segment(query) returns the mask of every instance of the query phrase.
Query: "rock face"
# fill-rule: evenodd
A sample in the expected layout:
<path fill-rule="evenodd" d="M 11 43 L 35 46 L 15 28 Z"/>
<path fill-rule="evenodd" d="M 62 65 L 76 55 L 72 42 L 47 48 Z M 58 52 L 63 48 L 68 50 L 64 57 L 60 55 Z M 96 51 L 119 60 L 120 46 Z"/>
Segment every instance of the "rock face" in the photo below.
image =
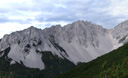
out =
<path fill-rule="evenodd" d="M 56 56 L 56 55 L 62 59 L 66 59 L 70 61 L 75 64 L 79 63 L 80 62 L 87 62 L 100 56 L 116 48 L 117 48 L 123 44 L 127 41 L 127 37 L 128 31 L 127 32 L 128 26 L 127 28 L 128 22 L 126 21 L 120 24 L 113 29 L 112 30 L 106 29 L 99 25 L 93 24 L 92 23 L 87 21 L 83 21 L 79 20 L 79 21 L 74 22 L 63 27 L 59 26 L 61 25 L 52 26 L 51 28 L 47 28 L 43 30 L 35 28 L 33 26 L 27 29 L 20 31 L 14 32 L 9 35 L 6 35 L 1 39 L 0 44 L 0 52 L 1 50 L 0 56 L 4 55 L 3 51 L 9 47 L 10 47 L 10 50 L 7 56 L 7 57 L 12 59 L 10 63 L 11 64 L 15 64 L 13 63 L 17 62 L 31 68 L 39 68 L 40 70 L 45 69 L 46 66 L 42 60 L 43 54 L 42 56 L 42 52 L 50 52 L 54 55 Z M 126 37 L 124 40 L 123 39 L 125 37 Z"/>
<path fill-rule="evenodd" d="M 119 24 L 114 28 L 112 33 L 114 38 L 115 38 L 120 41 L 119 42 L 119 43 L 123 43 L 123 44 L 127 42 L 128 42 L 128 20 L 125 21 Z"/>

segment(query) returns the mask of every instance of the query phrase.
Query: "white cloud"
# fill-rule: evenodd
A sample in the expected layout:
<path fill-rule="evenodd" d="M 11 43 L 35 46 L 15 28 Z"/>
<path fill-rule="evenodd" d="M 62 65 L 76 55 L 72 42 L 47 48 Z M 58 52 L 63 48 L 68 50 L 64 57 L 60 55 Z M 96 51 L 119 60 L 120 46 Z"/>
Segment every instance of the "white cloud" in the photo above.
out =
<path fill-rule="evenodd" d="M 111 0 L 110 7 L 109 5 L 110 12 L 109 13 L 114 16 L 120 16 L 121 15 L 128 16 L 128 0 L 122 0 L 124 1 L 118 0 Z"/>
<path fill-rule="evenodd" d="M 34 24 L 21 24 L 13 22 L 14 23 L 8 22 L 4 23 L 1 23 L 0 26 L 0 38 L 4 37 L 3 36 L 3 35 L 12 33 L 13 32 L 25 29 L 31 26 L 34 26 L 38 28 L 44 29 L 47 23 L 33 22 L 32 23 Z"/>
<path fill-rule="evenodd" d="M 55 7 L 59 7 L 68 8 L 64 5 L 60 4 L 54 4 Z"/>
<path fill-rule="evenodd" d="M 7 23 L 2 24 L 4 23 L 0 24 L 0 39 L 3 35 L 8 34 L 15 31 L 22 30 L 26 28 L 30 27 L 30 25 L 26 24 L 12 23 L 7 22 Z"/>
<path fill-rule="evenodd" d="M 1 37 L 5 34 L 9 33 L 13 31 L 20 30 L 28 27 L 32 25 L 42 29 L 46 27 L 50 27 L 50 26 L 58 24 L 65 25 L 74 21 L 79 20 L 86 20 L 91 21 L 94 23 L 100 24 L 107 28 L 111 28 L 118 24 L 118 23 L 127 19 L 128 17 L 128 1 L 126 0 L 102 0 L 104 1 L 98 0 L 0 0 L 0 37 Z"/>

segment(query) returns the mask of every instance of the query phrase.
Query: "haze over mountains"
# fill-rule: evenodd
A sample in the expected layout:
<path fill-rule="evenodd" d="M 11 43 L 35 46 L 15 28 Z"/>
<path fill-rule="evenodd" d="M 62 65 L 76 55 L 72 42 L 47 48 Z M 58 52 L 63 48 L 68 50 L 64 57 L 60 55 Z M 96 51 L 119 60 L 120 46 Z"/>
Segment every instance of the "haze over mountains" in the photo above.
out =
<path fill-rule="evenodd" d="M 114 49 L 115 49 L 127 42 L 128 26 L 128 21 L 123 22 L 118 25 L 114 28 L 112 29 L 108 29 L 104 28 L 101 26 L 87 21 L 79 20 L 80 21 L 76 21 L 71 24 L 65 25 L 67 26 L 62 27 L 59 25 L 53 26 L 49 28 L 43 29 L 45 30 L 38 29 L 34 27 L 33 26 L 27 29 L 21 31 L 17 31 L 3 37 L 0 42 L 0 48 L 1 54 L 0 56 L 4 55 L 4 53 L 3 51 L 9 47 L 10 47 L 10 50 L 8 54 L 7 53 L 7 57 L 11 59 L 10 64 L 11 65 L 17 63 L 25 65 L 26 67 L 33 68 L 39 68 L 40 70 L 45 69 L 46 66 L 45 65 L 41 58 L 43 57 L 42 52 L 50 51 L 54 56 L 56 55 L 62 59 L 66 59 L 75 64 L 76 65 L 81 62 L 87 62 L 113 50 Z"/>

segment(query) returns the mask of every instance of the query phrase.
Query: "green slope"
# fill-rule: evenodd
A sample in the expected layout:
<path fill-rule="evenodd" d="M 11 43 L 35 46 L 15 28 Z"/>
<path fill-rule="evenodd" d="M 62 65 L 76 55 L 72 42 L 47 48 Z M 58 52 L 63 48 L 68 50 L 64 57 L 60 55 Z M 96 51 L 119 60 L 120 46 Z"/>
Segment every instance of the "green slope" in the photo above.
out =
<path fill-rule="evenodd" d="M 10 65 L 10 61 L 13 60 L 7 57 L 7 56 L 11 48 L 10 47 L 5 50 L 1 52 L 0 53 L 1 53 L 0 56 L 4 51 L 4 55 L 1 57 L 0 58 L 0 78 L 53 78 L 57 75 L 70 69 L 74 68 L 76 66 L 71 62 L 69 61 L 65 58 L 63 59 L 59 57 L 54 55 L 49 51 L 47 51 L 41 52 L 43 56 L 42 59 L 45 65 L 45 69 L 43 70 L 36 69 L 32 68 L 28 68 L 24 66 L 22 62 L 20 63 L 22 64 L 17 63 L 12 65 Z M 39 52 L 38 50 L 37 52 Z"/>
<path fill-rule="evenodd" d="M 98 58 L 87 63 L 77 67 L 70 71 L 64 73 L 58 76 L 57 78 L 128 78 L 128 44 L 125 44 L 125 45 L 121 47 L 116 50 L 114 50 L 111 52 L 100 57 L 98 57 Z"/>

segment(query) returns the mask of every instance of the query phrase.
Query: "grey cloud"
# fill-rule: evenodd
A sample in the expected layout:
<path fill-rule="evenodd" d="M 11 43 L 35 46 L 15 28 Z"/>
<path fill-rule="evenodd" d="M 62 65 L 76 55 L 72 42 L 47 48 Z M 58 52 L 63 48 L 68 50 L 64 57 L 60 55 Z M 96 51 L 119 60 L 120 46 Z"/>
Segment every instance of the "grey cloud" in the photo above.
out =
<path fill-rule="evenodd" d="M 125 18 L 121 16 L 115 17 L 114 17 L 110 15 L 105 15 L 107 14 L 102 15 L 98 14 L 100 15 L 95 15 L 95 17 L 91 17 L 90 20 L 97 24 L 101 25 L 107 28 L 112 28 L 116 26 L 116 25 L 120 23 L 118 20 L 118 19 L 123 18 Z"/>
<path fill-rule="evenodd" d="M 106 7 L 109 3 L 110 2 L 106 0 L 104 1 L 100 1 L 99 3 L 99 0 L 94 1 L 94 0 L 85 1 L 81 0 L 72 1 L 74 0 L 72 0 L 68 1 L 62 0 L 58 2 L 59 5 L 59 3 L 66 6 L 66 8 L 59 7 L 55 8 L 55 7 L 49 11 L 48 12 L 52 14 L 42 14 L 37 16 L 36 19 L 38 21 L 44 21 L 48 22 L 52 21 L 50 22 L 56 21 L 54 22 L 63 21 L 72 21 L 81 19 L 85 20 L 100 21 L 101 21 L 100 18 L 107 17 L 108 17 L 108 13 L 107 15 L 108 10 L 106 8 Z M 100 16 L 96 16 L 98 15 L 100 14 Z M 106 10 L 104 10 L 105 8 Z M 94 20 L 95 19 L 97 20 Z"/>
<path fill-rule="evenodd" d="M 13 22 L 14 22 L 22 24 L 29 24 L 31 23 L 27 20 L 23 21 L 25 20 L 19 19 L 11 19 L 8 21 Z"/>
<path fill-rule="evenodd" d="M 5 15 L 0 15 L 0 23 L 4 23 L 9 21 L 8 17 L 4 16 Z"/>
<path fill-rule="evenodd" d="M 52 14 L 44 14 L 38 15 L 35 19 L 41 22 L 41 21 L 50 22 L 54 22 L 65 21 L 69 22 L 67 21 L 73 21 L 77 19 L 78 19 L 74 14 L 67 12 L 69 13 L 62 11 L 58 12 L 60 11 L 57 12 L 56 10 L 56 14 L 54 11 Z"/>
<path fill-rule="evenodd" d="M 3 23 L 8 22 L 8 19 L 2 18 L 0 18 L 0 23 Z"/>
<path fill-rule="evenodd" d="M 0 15 L 0 23 L 12 22 L 16 22 L 22 24 L 29 24 L 30 21 L 32 21 L 32 19 L 28 19 L 24 20 L 20 19 L 10 19 L 6 16 L 2 15 Z"/>
<path fill-rule="evenodd" d="M 55 22 L 62 21 L 68 21 L 66 22 L 70 21 L 68 22 L 72 21 L 76 21 L 74 20 L 79 19 L 74 16 L 70 15 L 54 15 L 56 16 L 51 16 L 51 17 L 46 19 L 45 21 L 52 21 L 50 22 L 57 21 Z"/>
<path fill-rule="evenodd" d="M 13 20 L 6 18 L 0 18 L 0 22 L 9 22 L 7 21 L 13 22 L 17 22 L 22 24 L 23 23 L 30 23 L 31 21 L 46 22 L 50 23 L 51 22 L 62 22 L 60 21 L 68 22 L 72 22 L 78 20 L 87 20 L 92 21 L 92 22 L 101 24 L 107 27 L 110 27 L 115 25 L 119 22 L 117 20 L 121 18 L 126 18 L 126 17 L 122 15 L 120 16 L 113 16 L 109 14 L 110 10 L 109 8 L 111 3 L 110 0 L 102 0 L 104 1 L 98 0 L 31 0 L 30 5 L 24 4 L 15 4 L 10 7 L 11 11 L 8 12 L 7 9 L 0 9 L 0 12 L 4 13 L 6 15 L 13 15 L 11 16 L 19 15 L 25 17 L 27 13 L 30 14 L 28 13 L 39 12 L 42 14 L 36 15 L 34 20 L 32 19 L 23 19 Z M 54 5 L 60 5 L 58 4 L 63 5 L 66 7 L 58 6 L 58 7 Z"/>
<path fill-rule="evenodd" d="M 9 10 L 2 8 L 0 8 L 0 13 L 5 13 L 9 12 Z"/>

